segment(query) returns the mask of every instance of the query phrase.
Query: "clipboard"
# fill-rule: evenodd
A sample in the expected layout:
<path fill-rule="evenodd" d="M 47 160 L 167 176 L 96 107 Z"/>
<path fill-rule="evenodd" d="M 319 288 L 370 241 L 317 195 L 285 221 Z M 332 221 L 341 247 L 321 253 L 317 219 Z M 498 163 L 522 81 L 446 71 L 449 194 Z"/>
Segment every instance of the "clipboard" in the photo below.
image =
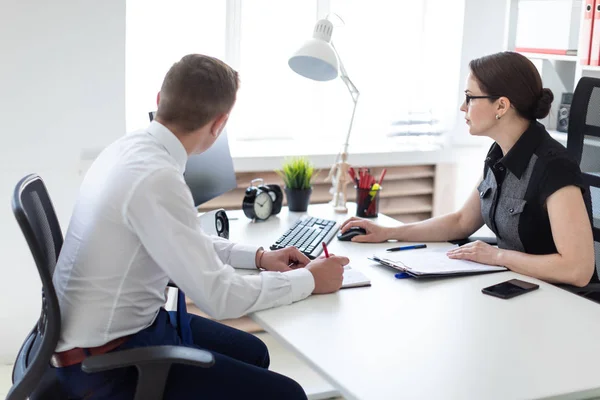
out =
<path fill-rule="evenodd" d="M 391 268 L 397 271 L 405 273 L 415 278 L 436 278 L 456 276 L 463 276 L 506 271 L 507 267 L 481 264 L 470 261 L 449 259 L 444 253 L 449 249 L 443 248 L 428 250 L 414 250 L 419 253 L 405 252 L 393 256 L 393 258 L 374 255 L 367 258 L 380 264 Z"/>

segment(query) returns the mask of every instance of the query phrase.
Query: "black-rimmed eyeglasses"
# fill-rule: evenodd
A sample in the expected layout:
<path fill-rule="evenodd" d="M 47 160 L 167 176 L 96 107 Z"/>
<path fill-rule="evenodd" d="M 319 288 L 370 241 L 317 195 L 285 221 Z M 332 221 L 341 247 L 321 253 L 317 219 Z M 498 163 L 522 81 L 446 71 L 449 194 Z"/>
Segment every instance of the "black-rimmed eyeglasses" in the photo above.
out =
<path fill-rule="evenodd" d="M 491 99 L 497 99 L 501 97 L 499 96 L 474 96 L 467 94 L 465 94 L 465 103 L 467 106 L 469 105 L 471 100 L 474 99 L 484 99 L 482 98 Z"/>

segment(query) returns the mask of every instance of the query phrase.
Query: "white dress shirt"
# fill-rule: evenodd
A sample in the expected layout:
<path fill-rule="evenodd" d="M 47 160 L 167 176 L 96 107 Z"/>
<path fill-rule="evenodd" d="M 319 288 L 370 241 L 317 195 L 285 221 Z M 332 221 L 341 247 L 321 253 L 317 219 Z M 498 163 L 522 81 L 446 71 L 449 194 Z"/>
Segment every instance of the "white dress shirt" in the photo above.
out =
<path fill-rule="evenodd" d="M 239 317 L 250 312 L 294 302 L 306 297 L 314 290 L 314 281 L 311 273 L 303 268 L 284 273 L 266 271 L 256 275 L 239 275 L 231 266 L 254 269 L 257 247 L 238 244 L 201 232 L 191 193 L 183 178 L 187 154 L 181 142 L 163 125 L 154 120 L 147 129 L 126 135 L 105 149 L 94 162 L 83 181 L 53 278 L 61 309 L 62 329 L 57 352 L 77 347 L 95 347 L 119 337 L 136 333 L 152 324 L 159 310 L 165 303 L 165 289 L 169 280 L 174 281 L 199 308 L 218 319 Z"/>

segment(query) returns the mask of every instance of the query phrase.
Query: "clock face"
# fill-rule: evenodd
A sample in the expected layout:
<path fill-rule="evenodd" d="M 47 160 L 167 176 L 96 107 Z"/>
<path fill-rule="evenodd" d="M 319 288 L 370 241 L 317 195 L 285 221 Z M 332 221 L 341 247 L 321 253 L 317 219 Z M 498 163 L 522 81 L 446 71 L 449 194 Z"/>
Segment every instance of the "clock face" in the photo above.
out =
<path fill-rule="evenodd" d="M 257 196 L 254 202 L 254 211 L 257 218 L 262 220 L 267 219 L 271 215 L 272 211 L 273 202 L 271 198 L 267 192 L 260 192 Z"/>

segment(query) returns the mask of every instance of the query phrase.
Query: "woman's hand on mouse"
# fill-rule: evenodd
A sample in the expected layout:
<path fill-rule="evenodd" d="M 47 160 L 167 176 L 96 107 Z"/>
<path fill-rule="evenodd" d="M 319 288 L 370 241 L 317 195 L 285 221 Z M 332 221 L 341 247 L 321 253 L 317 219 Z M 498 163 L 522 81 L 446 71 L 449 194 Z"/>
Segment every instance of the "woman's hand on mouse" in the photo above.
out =
<path fill-rule="evenodd" d="M 355 217 L 351 217 L 342 224 L 340 229 L 342 233 L 353 227 L 359 227 L 365 229 L 367 233 L 364 235 L 358 235 L 350 239 L 354 242 L 361 242 L 365 243 L 369 242 L 374 243 L 387 241 L 390 237 L 390 229 L 385 227 L 380 226 L 368 220 Z"/>

